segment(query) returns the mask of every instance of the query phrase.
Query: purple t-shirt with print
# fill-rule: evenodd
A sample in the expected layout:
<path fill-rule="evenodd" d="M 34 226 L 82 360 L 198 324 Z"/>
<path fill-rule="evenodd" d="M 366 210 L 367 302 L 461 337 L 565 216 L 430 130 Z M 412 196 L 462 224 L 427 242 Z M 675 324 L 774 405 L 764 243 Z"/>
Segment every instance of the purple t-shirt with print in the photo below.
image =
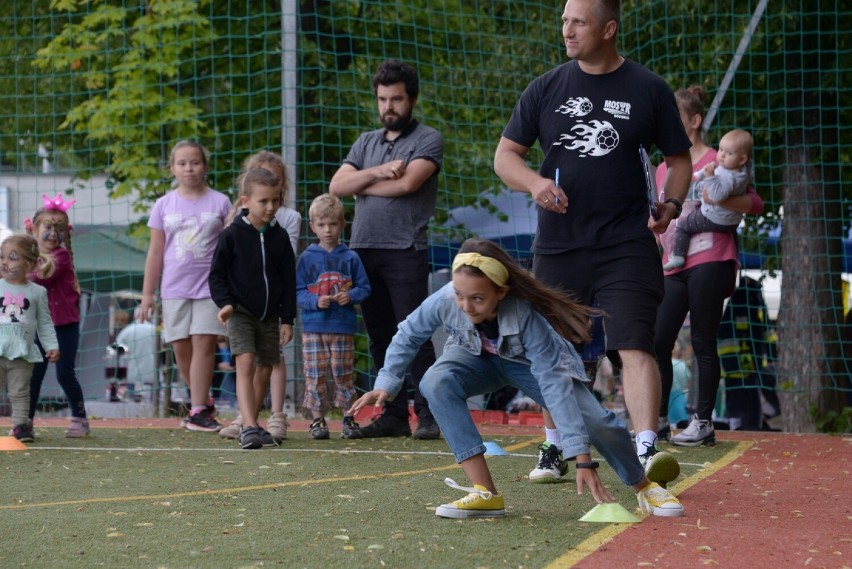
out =
<path fill-rule="evenodd" d="M 165 236 L 162 278 L 160 286 L 160 298 L 165 299 L 197 299 L 210 298 L 208 278 L 213 255 L 220 234 L 224 227 L 224 221 L 231 210 L 231 202 L 225 194 L 208 188 L 203 195 L 195 199 L 182 198 L 174 189 L 156 201 L 147 223 L 150 228 L 163 231 Z"/>

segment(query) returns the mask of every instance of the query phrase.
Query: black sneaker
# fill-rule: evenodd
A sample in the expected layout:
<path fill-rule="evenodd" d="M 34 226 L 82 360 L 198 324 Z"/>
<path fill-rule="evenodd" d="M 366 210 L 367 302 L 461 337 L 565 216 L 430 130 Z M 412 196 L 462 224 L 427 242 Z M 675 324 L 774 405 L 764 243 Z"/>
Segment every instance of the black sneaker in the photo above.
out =
<path fill-rule="evenodd" d="M 361 428 L 361 433 L 364 438 L 399 437 L 407 437 L 412 435 L 411 430 L 407 420 L 383 414 L 365 427 Z"/>
<path fill-rule="evenodd" d="M 186 425 L 187 430 L 198 432 L 217 432 L 222 429 L 223 426 L 210 416 L 209 412 L 206 409 L 188 417 Z"/>
<path fill-rule="evenodd" d="M 263 438 L 259 428 L 257 427 L 252 426 L 248 427 L 244 427 L 241 431 L 238 440 L 242 449 L 260 449 L 263 445 Z"/>
<path fill-rule="evenodd" d="M 363 438 L 360 428 L 358 424 L 353 417 L 345 416 L 343 420 L 341 436 L 342 439 L 359 439 Z"/>
<path fill-rule="evenodd" d="M 15 437 L 18 441 L 26 443 L 30 442 L 34 442 L 34 433 L 32 425 L 27 423 L 14 426 L 10 434 Z"/>
<path fill-rule="evenodd" d="M 313 438 L 318 440 L 323 439 L 329 439 L 329 431 L 326 422 L 324 418 L 320 417 L 321 418 L 314 419 L 309 428 L 311 434 Z"/>
<path fill-rule="evenodd" d="M 433 440 L 440 439 L 440 430 L 434 418 L 431 415 L 420 417 L 418 426 L 413 435 L 413 439 L 424 440 Z"/>
<path fill-rule="evenodd" d="M 270 433 L 262 427 L 258 427 L 262 440 L 264 446 L 277 446 L 281 443 L 281 439 L 277 439 Z"/>

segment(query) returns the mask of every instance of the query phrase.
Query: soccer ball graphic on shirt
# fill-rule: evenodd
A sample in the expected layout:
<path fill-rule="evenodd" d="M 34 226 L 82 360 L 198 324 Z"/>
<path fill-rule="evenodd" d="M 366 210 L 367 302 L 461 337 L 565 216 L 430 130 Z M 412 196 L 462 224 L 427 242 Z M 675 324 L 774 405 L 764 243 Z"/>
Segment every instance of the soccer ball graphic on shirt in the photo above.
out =
<path fill-rule="evenodd" d="M 619 134 L 609 121 L 594 120 L 587 123 L 579 122 L 571 128 L 571 133 L 561 135 L 559 141 L 555 142 L 553 146 L 563 146 L 569 150 L 577 150 L 581 156 L 603 156 L 609 153 L 619 145 Z"/>

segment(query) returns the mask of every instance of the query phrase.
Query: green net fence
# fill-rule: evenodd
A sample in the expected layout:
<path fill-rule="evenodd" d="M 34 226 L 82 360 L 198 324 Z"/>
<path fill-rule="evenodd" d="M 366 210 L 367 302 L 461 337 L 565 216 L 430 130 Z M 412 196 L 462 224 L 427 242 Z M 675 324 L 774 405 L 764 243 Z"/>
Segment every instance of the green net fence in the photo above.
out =
<path fill-rule="evenodd" d="M 532 78 L 565 60 L 560 33 L 562 2 L 421 0 L 233 2 L 141 0 L 8 0 L 0 42 L 0 223 L 15 231 L 41 205 L 42 195 L 68 194 L 77 200 L 72 210 L 76 267 L 85 293 L 78 373 L 88 399 L 103 400 L 116 363 L 106 349 L 138 299 L 145 263 L 147 211 L 170 185 L 166 164 L 170 148 L 180 138 L 197 138 L 211 153 L 209 185 L 232 194 L 236 175 L 245 156 L 263 148 L 281 151 L 292 171 L 291 205 L 304 215 L 311 199 L 323 191 L 358 134 L 379 125 L 370 80 L 378 62 L 394 57 L 416 65 L 422 81 L 416 116 L 442 133 L 446 142 L 438 206 L 430 231 L 435 272 L 445 267 L 456 244 L 471 233 L 495 239 L 527 263 L 535 213 L 504 190 L 491 168 L 494 149 L 518 96 Z M 746 128 L 755 136 L 756 188 L 767 204 L 763 216 L 746 220 L 740 240 L 745 275 L 757 279 L 767 305 L 757 326 L 742 327 L 738 365 L 754 368 L 747 381 L 728 381 L 759 407 L 761 391 L 778 391 L 792 425 L 849 404 L 848 299 L 850 111 L 850 7 L 839 2 L 804 1 L 657 0 L 623 2 L 620 51 L 660 74 L 675 88 L 698 83 L 712 96 L 707 140 L 714 144 L 727 129 Z M 296 404 L 301 373 L 298 336 L 287 355 L 289 384 Z M 362 387 L 369 385 L 371 371 L 364 335 L 359 336 L 357 365 Z M 62 392 L 48 380 L 42 396 L 62 400 Z M 311 241 L 305 224 L 299 248 Z M 535 165 L 541 156 L 535 148 L 528 158 Z M 142 399 L 153 386 L 136 386 Z"/>

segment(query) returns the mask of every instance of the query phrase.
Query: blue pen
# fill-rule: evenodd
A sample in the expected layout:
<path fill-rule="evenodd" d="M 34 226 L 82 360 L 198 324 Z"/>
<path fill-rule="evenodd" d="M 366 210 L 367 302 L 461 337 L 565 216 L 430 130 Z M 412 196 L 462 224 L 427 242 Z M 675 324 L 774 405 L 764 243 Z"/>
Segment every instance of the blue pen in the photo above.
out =
<path fill-rule="evenodd" d="M 555 184 L 558 189 L 559 185 L 559 175 L 560 173 L 559 168 L 556 168 L 555 173 Z M 558 205 L 559 203 L 558 195 L 557 194 L 554 201 L 555 205 Z"/>

